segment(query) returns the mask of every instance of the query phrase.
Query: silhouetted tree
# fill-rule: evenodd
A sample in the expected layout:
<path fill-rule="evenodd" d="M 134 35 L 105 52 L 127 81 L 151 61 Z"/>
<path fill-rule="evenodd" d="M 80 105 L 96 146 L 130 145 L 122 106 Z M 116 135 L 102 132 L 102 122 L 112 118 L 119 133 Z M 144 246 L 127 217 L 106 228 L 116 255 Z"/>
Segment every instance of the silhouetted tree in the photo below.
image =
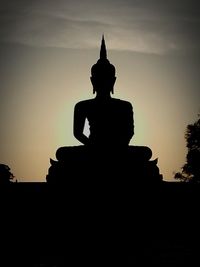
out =
<path fill-rule="evenodd" d="M 188 124 L 185 136 L 187 144 L 188 152 L 187 151 L 186 161 L 185 165 L 182 168 L 182 172 L 180 172 L 175 174 L 175 179 L 178 179 L 183 181 L 200 182 L 200 113 L 198 116 L 198 120 L 193 124 Z"/>
<path fill-rule="evenodd" d="M 4 164 L 0 164 L 0 184 L 7 184 L 11 183 L 14 178 L 14 176 L 10 171 L 10 170 L 9 166 L 8 166 Z"/>

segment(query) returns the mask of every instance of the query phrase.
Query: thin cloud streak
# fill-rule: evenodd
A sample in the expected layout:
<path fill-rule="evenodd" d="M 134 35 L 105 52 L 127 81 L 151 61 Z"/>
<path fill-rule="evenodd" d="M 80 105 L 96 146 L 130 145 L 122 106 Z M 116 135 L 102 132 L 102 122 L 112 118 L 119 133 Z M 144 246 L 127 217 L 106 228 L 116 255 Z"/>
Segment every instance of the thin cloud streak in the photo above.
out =
<path fill-rule="evenodd" d="M 194 51 L 198 49 L 200 45 L 200 40 L 199 31 L 200 21 L 195 8 L 190 6 L 197 1 L 190 1 L 190 5 L 185 1 L 170 2 L 156 1 L 119 1 L 98 2 L 100 1 L 86 1 L 82 2 L 72 1 L 58 1 L 56 5 L 54 1 L 27 1 L 20 1 L 19 4 L 5 4 L 1 9 L 1 13 L 0 22 L 2 26 L 0 32 L 1 42 L 6 42 L 23 44 L 31 46 L 42 47 L 81 48 L 96 48 L 100 37 L 102 33 L 108 34 L 109 48 L 116 50 L 123 50 L 146 53 L 163 54 L 177 52 Z"/>

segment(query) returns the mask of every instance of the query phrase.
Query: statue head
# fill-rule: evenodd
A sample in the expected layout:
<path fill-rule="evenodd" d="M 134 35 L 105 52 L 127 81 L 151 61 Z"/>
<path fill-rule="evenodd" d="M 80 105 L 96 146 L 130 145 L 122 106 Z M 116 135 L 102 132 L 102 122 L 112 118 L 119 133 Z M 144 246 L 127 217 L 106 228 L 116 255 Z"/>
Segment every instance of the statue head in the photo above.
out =
<path fill-rule="evenodd" d="M 113 87 L 114 89 L 114 84 L 116 79 L 115 74 L 115 69 L 114 65 L 111 64 L 107 58 L 106 46 L 105 44 L 104 35 L 102 38 L 100 53 L 100 58 L 97 62 L 97 63 L 92 66 L 91 71 L 91 80 L 93 87 L 93 93 L 97 92 L 98 93 L 107 93 L 114 92 Z"/>

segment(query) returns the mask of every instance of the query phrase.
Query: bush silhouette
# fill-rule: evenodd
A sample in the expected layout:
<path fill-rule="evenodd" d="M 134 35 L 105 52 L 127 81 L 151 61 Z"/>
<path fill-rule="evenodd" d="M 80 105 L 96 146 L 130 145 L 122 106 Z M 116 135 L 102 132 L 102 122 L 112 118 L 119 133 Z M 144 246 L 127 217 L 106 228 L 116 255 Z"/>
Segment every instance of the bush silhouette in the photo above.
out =
<path fill-rule="evenodd" d="M 175 174 L 175 179 L 178 179 L 182 181 L 199 182 L 200 182 L 200 113 L 198 116 L 198 120 L 194 123 L 187 126 L 185 137 L 186 138 L 187 146 L 188 150 L 186 158 L 186 162 L 182 168 L 182 172 L 179 172 Z"/>
<path fill-rule="evenodd" d="M 10 167 L 4 164 L 0 164 L 0 184 L 7 184 L 11 183 L 14 177 L 15 176 L 11 173 L 10 168 Z"/>

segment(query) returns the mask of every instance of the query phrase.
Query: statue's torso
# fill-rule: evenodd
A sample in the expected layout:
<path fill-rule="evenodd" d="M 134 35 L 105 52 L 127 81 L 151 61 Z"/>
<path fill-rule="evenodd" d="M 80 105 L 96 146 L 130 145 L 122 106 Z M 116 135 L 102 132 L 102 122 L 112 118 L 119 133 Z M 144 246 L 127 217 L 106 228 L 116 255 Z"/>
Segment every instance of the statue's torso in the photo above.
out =
<path fill-rule="evenodd" d="M 111 145 L 122 144 L 128 144 L 129 141 L 132 135 L 133 129 L 133 117 L 132 106 L 129 102 L 118 99 L 110 98 L 109 100 L 103 101 L 96 99 L 92 99 L 84 101 L 79 102 L 81 109 L 84 113 L 85 117 L 88 119 L 90 130 L 90 134 L 89 138 L 92 144 L 107 144 Z"/>

